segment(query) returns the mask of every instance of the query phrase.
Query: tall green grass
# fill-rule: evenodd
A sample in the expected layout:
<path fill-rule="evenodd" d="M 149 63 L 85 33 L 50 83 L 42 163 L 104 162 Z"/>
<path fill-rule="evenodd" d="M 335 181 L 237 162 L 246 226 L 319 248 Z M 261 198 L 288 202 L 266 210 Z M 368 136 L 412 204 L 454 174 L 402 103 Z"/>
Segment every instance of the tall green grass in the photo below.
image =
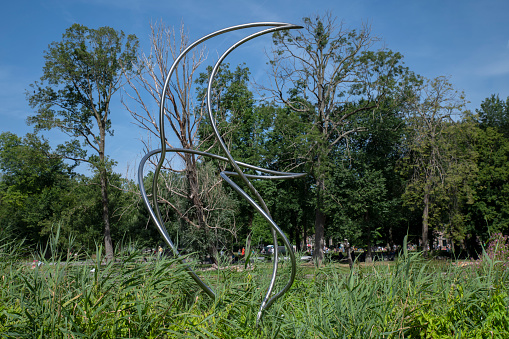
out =
<path fill-rule="evenodd" d="M 509 337 L 508 286 L 509 280 L 507 271 L 488 257 L 481 264 L 462 267 L 452 265 L 434 266 L 416 254 L 403 253 L 396 263 L 365 266 L 357 265 L 350 271 L 331 263 L 313 271 L 311 275 L 300 267 L 294 287 L 267 311 L 260 326 L 255 326 L 257 312 L 270 277 L 270 269 L 264 262 L 240 271 L 229 268 L 201 273 L 214 287 L 217 293 L 217 300 L 212 300 L 198 289 L 177 260 L 170 258 L 143 257 L 140 252 L 120 253 L 116 262 L 104 263 L 101 247 L 84 262 L 65 257 L 56 257 L 33 269 L 30 264 L 17 255 L 20 246 L 12 242 L 0 247 L 2 261 L 0 265 L 0 337 L 13 338 L 505 338 Z M 280 274 L 289 274 L 284 263 Z M 58 253 L 58 248 L 52 248 L 50 253 Z"/>

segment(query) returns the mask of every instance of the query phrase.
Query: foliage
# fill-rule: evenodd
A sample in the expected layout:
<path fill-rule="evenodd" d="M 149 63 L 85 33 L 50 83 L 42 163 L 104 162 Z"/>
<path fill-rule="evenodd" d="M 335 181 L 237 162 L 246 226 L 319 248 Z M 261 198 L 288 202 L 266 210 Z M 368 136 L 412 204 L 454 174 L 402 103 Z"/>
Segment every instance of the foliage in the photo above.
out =
<path fill-rule="evenodd" d="M 100 177 L 96 175 L 90 178 L 83 176 L 77 176 L 67 191 L 63 193 L 61 202 L 63 211 L 58 221 L 61 226 L 60 246 L 68 246 L 67 240 L 72 234 L 74 239 L 73 253 L 94 251 L 97 243 L 102 242 L 102 205 L 100 191 Z M 109 203 L 111 214 L 110 220 L 112 228 L 111 236 L 114 244 L 120 243 L 124 240 L 131 240 L 143 245 L 154 247 L 159 241 L 159 237 L 155 228 L 147 224 L 148 214 L 140 203 L 138 194 L 133 193 L 135 184 L 125 179 L 121 178 L 119 174 L 108 173 L 108 182 L 110 186 Z M 46 236 L 53 232 L 52 224 L 43 230 Z"/>
<path fill-rule="evenodd" d="M 34 245 L 45 239 L 43 229 L 59 220 L 65 209 L 63 205 L 63 196 L 69 189 L 73 175 L 72 168 L 63 162 L 61 158 L 52 154 L 47 141 L 33 134 L 28 134 L 23 138 L 8 132 L 0 134 L 0 169 L 1 173 L 0 182 L 0 228 L 9 229 L 20 237 L 26 237 L 28 245 Z"/>
<path fill-rule="evenodd" d="M 51 43 L 44 56 L 46 61 L 40 81 L 31 85 L 32 91 L 27 91 L 27 97 L 31 107 L 38 109 L 36 115 L 29 117 L 27 121 L 35 126 L 36 130 L 43 130 L 56 128 L 67 134 L 71 139 L 59 147 L 60 153 L 74 159 L 90 162 L 96 167 L 102 166 L 91 158 L 86 158 L 86 147 L 92 148 L 102 159 L 103 155 L 104 133 L 108 132 L 112 135 L 110 111 L 112 97 L 122 84 L 122 67 L 132 68 L 138 43 L 136 36 L 130 35 L 126 38 L 123 32 L 118 32 L 108 26 L 97 29 L 91 29 L 75 23 L 63 33 L 62 41 Z"/>
<path fill-rule="evenodd" d="M 44 247 L 56 223 L 61 225 L 61 246 L 69 246 L 66 242 L 70 235 L 74 233 L 74 252 L 94 250 L 96 242 L 100 242 L 102 237 L 102 224 L 100 184 L 99 175 L 89 178 L 73 173 L 73 167 L 66 164 L 61 157 L 54 154 L 46 140 L 31 133 L 22 138 L 7 132 L 0 135 L 0 167 L 2 174 L 0 181 L 0 228 L 6 230 L 12 235 L 24 240 L 28 251 L 33 251 L 39 246 Z M 110 193 L 111 221 L 113 226 L 112 239 L 119 242 L 126 235 L 141 242 L 154 243 L 155 230 L 146 228 L 146 215 L 141 214 L 144 210 L 138 207 L 137 195 L 129 191 L 128 187 L 134 184 L 116 174 L 110 173 L 107 178 L 111 188 Z"/>
<path fill-rule="evenodd" d="M 507 138 L 509 135 L 509 96 L 505 102 L 499 98 L 499 96 L 493 94 L 482 102 L 479 109 L 476 109 L 476 113 L 478 114 L 478 120 L 482 128 L 486 129 L 490 127 L 495 129 L 501 133 Z"/>
<path fill-rule="evenodd" d="M 214 105 L 213 110 L 216 120 L 217 127 L 235 160 L 273 170 L 283 171 L 288 170 L 286 162 L 288 158 L 280 159 L 284 152 L 283 147 L 279 142 L 281 129 L 289 133 L 293 132 L 285 124 L 284 118 L 288 112 L 269 102 L 258 102 L 253 99 L 253 94 L 248 87 L 250 73 L 246 65 L 238 65 L 233 72 L 227 64 L 221 67 L 215 79 L 212 92 Z M 300 247 L 301 241 L 302 225 L 305 221 L 302 205 L 307 204 L 306 194 L 302 194 L 302 180 L 280 181 L 261 180 L 253 182 L 253 186 L 261 192 L 271 214 L 278 225 L 290 236 L 290 240 Z M 245 200 L 241 199 L 238 205 L 238 213 L 239 234 L 241 239 L 251 232 L 254 240 L 260 245 L 273 243 L 269 225 L 254 212 L 252 208 Z M 203 141 L 202 148 L 216 154 L 223 154 L 212 135 L 212 128 L 208 120 L 200 123 L 200 136 Z M 204 87 L 209 74 L 201 74 L 198 83 L 201 87 L 199 96 L 203 96 L 205 91 Z M 226 169 L 226 164 L 218 162 L 217 166 L 222 170 Z M 256 171 L 247 169 L 244 173 L 256 175 Z"/>
<path fill-rule="evenodd" d="M 474 203 L 466 209 L 467 221 L 470 226 L 471 232 L 486 242 L 492 233 L 500 232 L 507 233 L 509 229 L 509 202 L 507 192 L 509 192 L 509 140 L 506 136 L 506 130 L 496 122 L 505 117 L 501 111 L 504 102 L 493 96 L 484 101 L 481 105 L 481 110 L 477 110 L 478 116 L 472 116 L 472 119 L 480 121 L 474 144 L 474 148 L 478 156 L 477 161 L 478 173 L 473 181 L 474 193 Z"/>
<path fill-rule="evenodd" d="M 335 167 L 329 176 L 327 207 L 331 220 L 328 226 L 327 236 L 342 240 L 346 238 L 350 242 L 368 249 L 367 260 L 370 260 L 370 248 L 375 244 L 387 244 L 391 247 L 397 242 L 401 242 L 406 228 L 402 214 L 403 209 L 401 198 L 403 183 L 395 171 L 400 155 L 400 148 L 404 135 L 404 121 L 402 111 L 390 103 L 375 110 L 358 114 L 354 122 L 360 126 L 364 126 L 365 130 L 351 135 L 341 143 L 333 154 Z"/>

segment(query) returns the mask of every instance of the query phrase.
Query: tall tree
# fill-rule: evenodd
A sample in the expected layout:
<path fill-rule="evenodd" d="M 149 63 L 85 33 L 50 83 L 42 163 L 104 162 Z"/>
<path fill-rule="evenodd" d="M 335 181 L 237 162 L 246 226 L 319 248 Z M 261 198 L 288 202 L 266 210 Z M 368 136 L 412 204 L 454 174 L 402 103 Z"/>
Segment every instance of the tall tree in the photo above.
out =
<path fill-rule="evenodd" d="M 481 102 L 480 108 L 476 110 L 477 116 L 472 116 L 471 119 L 477 119 L 479 128 L 477 133 L 474 147 L 478 155 L 477 160 L 478 174 L 475 181 L 474 204 L 467 206 L 468 220 L 471 224 L 471 239 L 479 238 L 486 241 L 494 232 L 509 232 L 509 201 L 508 197 L 509 187 L 509 141 L 508 136 L 509 110 L 509 97 L 505 102 L 497 96 L 493 95 Z"/>
<path fill-rule="evenodd" d="M 200 157 L 195 154 L 180 152 L 167 157 L 163 169 L 164 188 L 161 193 L 166 192 L 166 197 L 162 194 L 158 198 L 161 204 L 168 206 L 178 218 L 193 228 L 187 231 L 202 238 L 205 247 L 213 260 L 217 262 L 217 251 L 214 235 L 219 231 L 235 231 L 233 227 L 225 226 L 230 219 L 224 215 L 231 215 L 228 207 L 221 204 L 227 196 L 217 197 L 222 193 L 221 179 L 210 172 L 214 170 L 205 165 Z M 150 144 L 150 137 L 160 137 L 159 117 L 155 116 L 153 106 L 159 104 L 161 92 L 167 75 L 173 62 L 188 46 L 189 40 L 183 24 L 178 32 L 160 22 L 151 26 L 151 53 L 138 55 L 139 65 L 139 72 L 127 76 L 129 87 L 126 93 L 130 99 L 122 101 L 140 127 L 147 131 L 148 137 L 145 141 L 147 149 L 153 149 Z M 199 139 L 199 128 L 203 118 L 203 106 L 195 101 L 195 83 L 197 69 L 205 58 L 205 49 L 199 49 L 181 60 L 173 75 L 169 89 L 166 93 L 167 105 L 164 109 L 164 122 L 170 126 L 170 132 L 166 136 L 166 147 L 171 148 L 182 148 L 194 150 L 203 150 L 204 140 Z M 155 164 L 155 158 L 150 160 Z M 225 212 L 222 217 L 218 214 Z"/>
<path fill-rule="evenodd" d="M 471 161 L 459 155 L 454 139 L 455 134 L 450 132 L 454 122 L 453 117 L 459 118 L 465 103 L 463 95 L 455 91 L 444 76 L 426 81 L 415 89 L 415 95 L 407 101 L 407 123 L 409 130 L 406 146 L 408 150 L 405 159 L 411 178 L 408 183 L 403 198 L 407 205 L 422 211 L 422 220 L 421 243 L 426 256 L 428 252 L 430 224 L 438 224 L 448 199 L 447 190 L 453 174 L 452 169 L 468 168 L 465 161 Z M 462 182 L 463 177 L 455 179 Z M 464 160 L 458 167 L 457 162 Z"/>
<path fill-rule="evenodd" d="M 294 142 L 305 148 L 304 152 L 297 154 L 303 147 L 296 147 L 296 158 L 310 166 L 306 171 L 314 177 L 315 201 L 315 260 L 319 265 L 323 258 L 324 236 L 326 221 L 324 206 L 325 187 L 327 174 L 330 169 L 330 152 L 338 143 L 350 134 L 362 131 L 362 127 L 352 126 L 351 119 L 360 112 L 374 109 L 383 98 L 391 92 L 406 69 L 400 63 L 401 55 L 387 50 L 372 50 L 378 39 L 372 36 L 369 27 L 362 27 L 359 31 L 347 29 L 343 24 L 336 25 L 335 18 L 328 14 L 322 17 L 304 18 L 304 29 L 300 31 L 290 31 L 278 32 L 273 36 L 274 52 L 272 61 L 274 86 L 273 93 L 278 100 L 291 109 L 300 113 L 308 125 L 306 135 Z"/>
<path fill-rule="evenodd" d="M 134 35 L 128 35 L 109 27 L 91 29 L 75 23 L 63 34 L 62 41 L 51 43 L 44 55 L 46 61 L 40 81 L 31 85 L 32 89 L 26 93 L 31 107 L 37 110 L 36 114 L 28 118 L 28 123 L 34 125 L 36 130 L 59 129 L 71 138 L 57 149 L 61 155 L 70 159 L 87 162 L 98 172 L 101 186 L 102 218 L 104 225 L 104 237 L 106 257 L 109 261 L 113 258 L 114 252 L 111 237 L 107 179 L 111 164 L 106 153 L 106 135 L 113 135 L 112 124 L 110 117 L 111 102 L 114 95 L 123 85 L 123 70 L 128 73 L 132 71 L 132 66 L 136 59 L 138 40 Z M 96 154 L 88 155 L 86 149 L 90 149 Z"/>
<path fill-rule="evenodd" d="M 468 111 L 462 119 L 453 122 L 446 125 L 443 131 L 446 143 L 442 151 L 445 159 L 446 174 L 444 179 L 445 199 L 444 212 L 441 217 L 442 219 L 440 230 L 450 240 L 455 247 L 459 247 L 462 250 L 466 249 L 467 239 L 473 235 L 467 223 L 466 207 L 474 203 L 475 191 L 475 185 L 478 180 L 479 167 L 478 166 L 478 160 L 479 154 L 475 146 L 477 140 L 479 131 L 474 120 L 470 118 Z"/>

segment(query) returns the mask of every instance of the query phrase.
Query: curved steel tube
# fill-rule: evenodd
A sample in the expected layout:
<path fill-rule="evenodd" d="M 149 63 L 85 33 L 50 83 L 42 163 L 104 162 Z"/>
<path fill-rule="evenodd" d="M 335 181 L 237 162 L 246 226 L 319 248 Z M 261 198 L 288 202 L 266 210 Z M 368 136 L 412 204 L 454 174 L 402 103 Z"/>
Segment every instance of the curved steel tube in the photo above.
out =
<path fill-rule="evenodd" d="M 271 217 L 268 208 L 260 195 L 248 179 L 257 179 L 280 180 L 291 179 L 305 176 L 305 173 L 294 173 L 274 171 L 236 161 L 232 157 L 220 135 L 217 129 L 211 106 L 211 90 L 214 78 L 223 60 L 235 49 L 246 42 L 259 36 L 281 30 L 303 28 L 300 26 L 275 22 L 260 22 L 234 26 L 217 31 L 199 39 L 190 45 L 176 58 L 167 75 L 161 95 L 159 114 L 159 121 L 161 148 L 149 152 L 142 158 L 138 170 L 138 180 L 142 198 L 154 223 L 165 241 L 170 247 L 176 256 L 180 258 L 179 252 L 168 234 L 163 222 L 157 200 L 157 180 L 167 152 L 178 152 L 195 154 L 229 162 L 236 172 L 223 171 L 219 175 L 229 184 L 257 210 L 269 223 L 272 232 L 274 244 L 274 255 L 273 270 L 269 287 L 260 307 L 257 317 L 257 325 L 264 311 L 268 308 L 292 286 L 295 277 L 296 269 L 295 255 L 287 238 Z M 207 106 L 209 118 L 215 135 L 221 147 L 225 153 L 226 157 L 190 149 L 176 148 L 167 149 L 165 141 L 164 119 L 165 96 L 168 89 L 171 77 L 177 65 L 189 51 L 198 45 L 211 38 L 231 31 L 253 27 L 262 27 L 269 26 L 272 27 L 250 35 L 231 46 L 217 61 L 210 76 L 207 91 Z M 275 282 L 278 264 L 278 253 L 277 238 L 279 234 L 291 258 L 291 277 L 283 289 L 270 298 Z M 154 174 L 152 191 L 153 199 L 153 210 L 146 193 L 143 181 L 143 171 L 146 161 L 155 154 L 160 154 L 160 158 L 156 167 Z M 207 284 L 202 281 L 190 267 L 186 265 L 187 271 L 195 281 L 210 297 L 215 298 L 215 293 Z M 256 198 L 257 202 L 234 182 L 230 179 L 230 175 L 240 177 L 251 193 Z M 240 167 L 252 169 L 269 175 L 248 175 L 243 173 Z"/>

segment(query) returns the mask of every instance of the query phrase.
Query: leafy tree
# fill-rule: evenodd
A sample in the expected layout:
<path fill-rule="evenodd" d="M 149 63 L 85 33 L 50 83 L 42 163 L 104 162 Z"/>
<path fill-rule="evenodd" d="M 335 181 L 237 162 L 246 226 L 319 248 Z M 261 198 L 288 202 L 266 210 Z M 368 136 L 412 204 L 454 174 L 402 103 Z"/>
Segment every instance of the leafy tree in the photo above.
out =
<path fill-rule="evenodd" d="M 402 55 L 386 50 L 371 50 L 377 41 L 371 34 L 369 27 L 364 27 L 360 30 L 349 30 L 342 24 L 336 26 L 334 17 L 328 14 L 322 17 L 304 18 L 304 27 L 303 31 L 277 32 L 273 37 L 275 47 L 272 61 L 274 86 L 273 93 L 278 100 L 292 110 L 298 113 L 307 129 L 299 138 L 287 142 L 295 144 L 293 159 L 300 159 L 300 164 L 306 164 L 306 172 L 310 173 L 314 180 L 315 206 L 315 247 L 314 256 L 318 264 L 322 262 L 326 219 L 324 205 L 326 193 L 326 179 L 331 168 L 330 154 L 334 147 L 351 134 L 363 130 L 363 126 L 355 126 L 350 122 L 360 112 L 373 110 L 387 96 L 397 92 L 398 83 L 408 73 L 400 62 Z"/>
<path fill-rule="evenodd" d="M 50 146 L 46 140 L 40 138 L 33 134 L 27 134 L 23 139 L 10 132 L 0 133 L 0 228 L 10 228 L 13 233 L 20 237 L 25 238 L 28 244 L 35 245 L 45 240 L 46 230 L 51 228 L 59 220 L 64 208 L 61 203 L 62 198 L 69 188 L 72 175 L 72 168 L 64 163 L 60 157 L 51 154 Z"/>
<path fill-rule="evenodd" d="M 45 53 L 45 64 L 40 82 L 35 82 L 27 95 L 31 107 L 37 110 L 35 115 L 28 118 L 28 123 L 35 125 L 36 130 L 58 129 L 68 135 L 70 140 L 59 146 L 57 150 L 60 155 L 70 159 L 87 162 L 98 171 L 101 185 L 102 219 L 104 226 L 104 236 L 106 256 L 110 260 L 114 256 L 111 235 L 107 177 L 112 163 L 106 155 L 106 134 L 113 135 L 110 111 L 112 98 L 122 85 L 123 77 L 122 69 L 129 74 L 136 59 L 137 39 L 133 34 L 126 37 L 122 31 L 117 31 L 109 27 L 102 27 L 98 29 L 91 29 L 75 23 L 63 34 L 62 41 L 51 43 Z M 88 155 L 86 149 L 90 149 L 96 154 Z"/>
<path fill-rule="evenodd" d="M 403 184 L 395 170 L 398 160 L 401 155 L 400 148 L 403 137 L 404 127 L 404 118 L 401 110 L 389 103 L 372 112 L 364 112 L 356 116 L 354 123 L 363 126 L 366 130 L 358 133 L 352 134 L 339 145 L 337 150 L 333 151 L 335 170 L 329 175 L 327 207 L 331 216 L 327 234 L 338 240 L 348 239 L 349 244 L 356 245 L 367 249 L 366 261 L 371 261 L 371 249 L 374 244 L 394 245 L 396 233 L 406 234 L 406 228 L 401 233 L 401 226 L 403 222 L 401 196 Z M 344 149 L 348 148 L 346 160 Z"/>
<path fill-rule="evenodd" d="M 213 112 L 218 130 L 235 160 L 266 168 L 265 162 L 267 151 L 265 147 L 267 133 L 271 126 L 274 109 L 269 105 L 260 104 L 258 105 L 248 87 L 250 73 L 248 68 L 244 65 L 239 65 L 232 71 L 229 64 L 224 64 L 219 70 L 215 78 L 212 89 Z M 262 229 L 269 228 L 262 219 L 257 217 L 251 205 L 243 199 L 239 199 L 237 218 L 239 226 L 239 236 L 244 237 L 253 230 L 253 227 L 258 228 L 256 232 L 265 234 Z M 221 155 L 222 151 L 214 135 L 209 121 L 206 119 L 201 122 L 199 129 L 199 134 L 202 141 L 201 149 L 212 153 Z M 212 68 L 208 66 L 208 72 L 200 74 L 197 84 L 199 85 L 198 98 L 204 98 L 209 76 Z M 253 185 L 258 189 L 262 189 L 267 193 L 275 189 L 275 184 L 262 181 L 254 181 Z M 227 170 L 229 165 L 224 162 L 214 162 L 219 170 Z M 244 169 L 246 173 L 255 174 L 253 170 Z M 229 187 L 225 187 L 226 192 L 234 191 Z M 238 201 L 238 196 L 236 192 L 235 197 Z M 260 224 L 254 225 L 255 222 Z"/>
<path fill-rule="evenodd" d="M 153 246 L 160 241 L 160 236 L 155 228 L 148 224 L 149 217 L 147 209 L 142 206 L 139 198 L 138 185 L 133 181 L 122 177 L 116 173 L 110 173 L 108 180 L 110 184 L 110 205 L 112 225 L 112 239 L 117 242 L 121 240 L 125 243 L 130 242 L 136 242 L 138 246 Z M 97 184 L 99 180 L 97 176 L 93 179 Z"/>
<path fill-rule="evenodd" d="M 505 233 L 509 231 L 509 201 L 508 197 L 509 187 L 509 139 L 506 138 L 503 133 L 496 128 L 481 124 L 476 135 L 474 146 L 475 151 L 478 155 L 477 160 L 478 173 L 474 181 L 474 204 L 467 206 L 468 220 L 471 224 L 471 228 L 470 233 L 473 239 L 479 238 L 486 241 L 493 233 L 500 232 Z"/>
<path fill-rule="evenodd" d="M 465 180 L 465 176 L 471 171 L 471 157 L 462 155 L 461 146 L 457 143 L 459 135 L 453 119 L 454 114 L 459 116 L 464 104 L 464 98 L 456 92 L 446 78 L 440 77 L 424 82 L 421 86 L 416 88 L 415 96 L 407 101 L 407 124 L 409 131 L 405 146 L 408 152 L 405 156 L 406 169 L 411 176 L 403 196 L 406 205 L 422 211 L 422 231 L 421 242 L 425 255 L 427 255 L 430 224 L 439 224 L 445 211 L 443 210 L 450 200 L 451 190 L 457 185 Z"/>
<path fill-rule="evenodd" d="M 256 145 L 260 143 L 263 131 L 268 127 L 260 113 L 266 113 L 262 110 L 256 110 L 256 103 L 252 93 L 248 87 L 250 72 L 246 65 L 239 65 L 232 71 L 229 64 L 224 64 L 219 70 L 215 77 L 211 93 L 213 105 L 212 109 L 218 129 L 235 158 L 240 156 L 245 161 L 254 161 L 258 163 L 260 159 Z M 208 119 L 206 119 L 200 123 L 199 133 L 202 144 L 200 148 L 217 154 L 220 150 Z M 198 91 L 198 100 L 203 101 L 206 95 L 208 80 L 212 67 L 208 66 L 206 74 L 202 72 L 196 82 L 199 86 Z"/>
<path fill-rule="evenodd" d="M 494 128 L 501 133 L 507 138 L 509 137 L 509 96 L 504 103 L 504 101 L 500 99 L 498 95 L 492 95 L 491 97 L 487 98 L 481 103 L 481 107 L 476 110 L 480 124 L 483 129 L 490 127 Z"/>
<path fill-rule="evenodd" d="M 73 246 L 75 251 L 85 250 L 94 252 L 96 247 L 102 240 L 103 234 L 101 189 L 99 173 L 91 177 L 79 175 L 72 180 L 66 192 L 62 193 L 60 203 L 62 210 L 59 221 L 61 228 L 60 232 L 62 245 L 68 245 L 64 242 L 71 237 L 74 241 Z M 112 227 L 111 237 L 113 242 L 119 245 L 134 241 L 140 246 L 154 246 L 158 241 L 157 231 L 152 227 L 147 227 L 148 212 L 139 205 L 138 194 L 134 193 L 133 187 L 135 184 L 115 173 L 108 173 L 109 193 L 110 223 Z M 52 229 L 44 229 L 44 234 L 50 233 Z"/>
<path fill-rule="evenodd" d="M 473 203 L 464 206 L 464 222 L 467 228 L 465 242 L 470 255 L 474 256 L 481 251 L 478 240 L 487 241 L 491 235 L 497 232 L 507 232 L 509 228 L 509 201 L 506 196 L 509 191 L 509 169 L 508 165 L 509 153 L 509 141 L 507 132 L 509 111 L 509 97 L 505 102 L 496 95 L 492 95 L 484 100 L 476 111 L 477 115 L 469 115 L 464 119 L 475 125 L 475 135 L 473 146 L 476 156 L 477 174 L 470 184 L 473 189 Z"/>
<path fill-rule="evenodd" d="M 308 115 L 304 112 L 300 112 L 284 107 L 273 107 L 272 123 L 267 135 L 267 139 L 264 145 L 265 153 L 265 162 L 264 167 L 279 171 L 293 171 L 297 168 L 307 168 L 306 159 L 308 140 L 309 124 Z M 315 180 L 311 175 L 297 180 L 275 182 L 280 193 L 272 197 L 273 203 L 268 201 L 274 210 L 273 214 L 280 224 L 283 230 L 287 232 L 291 240 L 299 250 L 307 250 L 307 236 L 313 234 L 313 229 L 316 205 L 314 191 Z"/>
<path fill-rule="evenodd" d="M 448 141 L 442 151 L 445 158 L 446 174 L 444 180 L 445 199 L 444 200 L 444 212 L 442 215 L 442 222 L 440 231 L 444 233 L 454 245 L 460 245 L 462 250 L 466 248 L 466 240 L 471 234 L 468 225 L 465 210 L 467 206 L 474 203 L 475 182 L 478 180 L 478 153 L 475 147 L 475 143 L 478 136 L 478 132 L 475 121 L 467 114 L 461 120 L 452 122 L 446 125 L 443 131 L 445 139 Z"/>

